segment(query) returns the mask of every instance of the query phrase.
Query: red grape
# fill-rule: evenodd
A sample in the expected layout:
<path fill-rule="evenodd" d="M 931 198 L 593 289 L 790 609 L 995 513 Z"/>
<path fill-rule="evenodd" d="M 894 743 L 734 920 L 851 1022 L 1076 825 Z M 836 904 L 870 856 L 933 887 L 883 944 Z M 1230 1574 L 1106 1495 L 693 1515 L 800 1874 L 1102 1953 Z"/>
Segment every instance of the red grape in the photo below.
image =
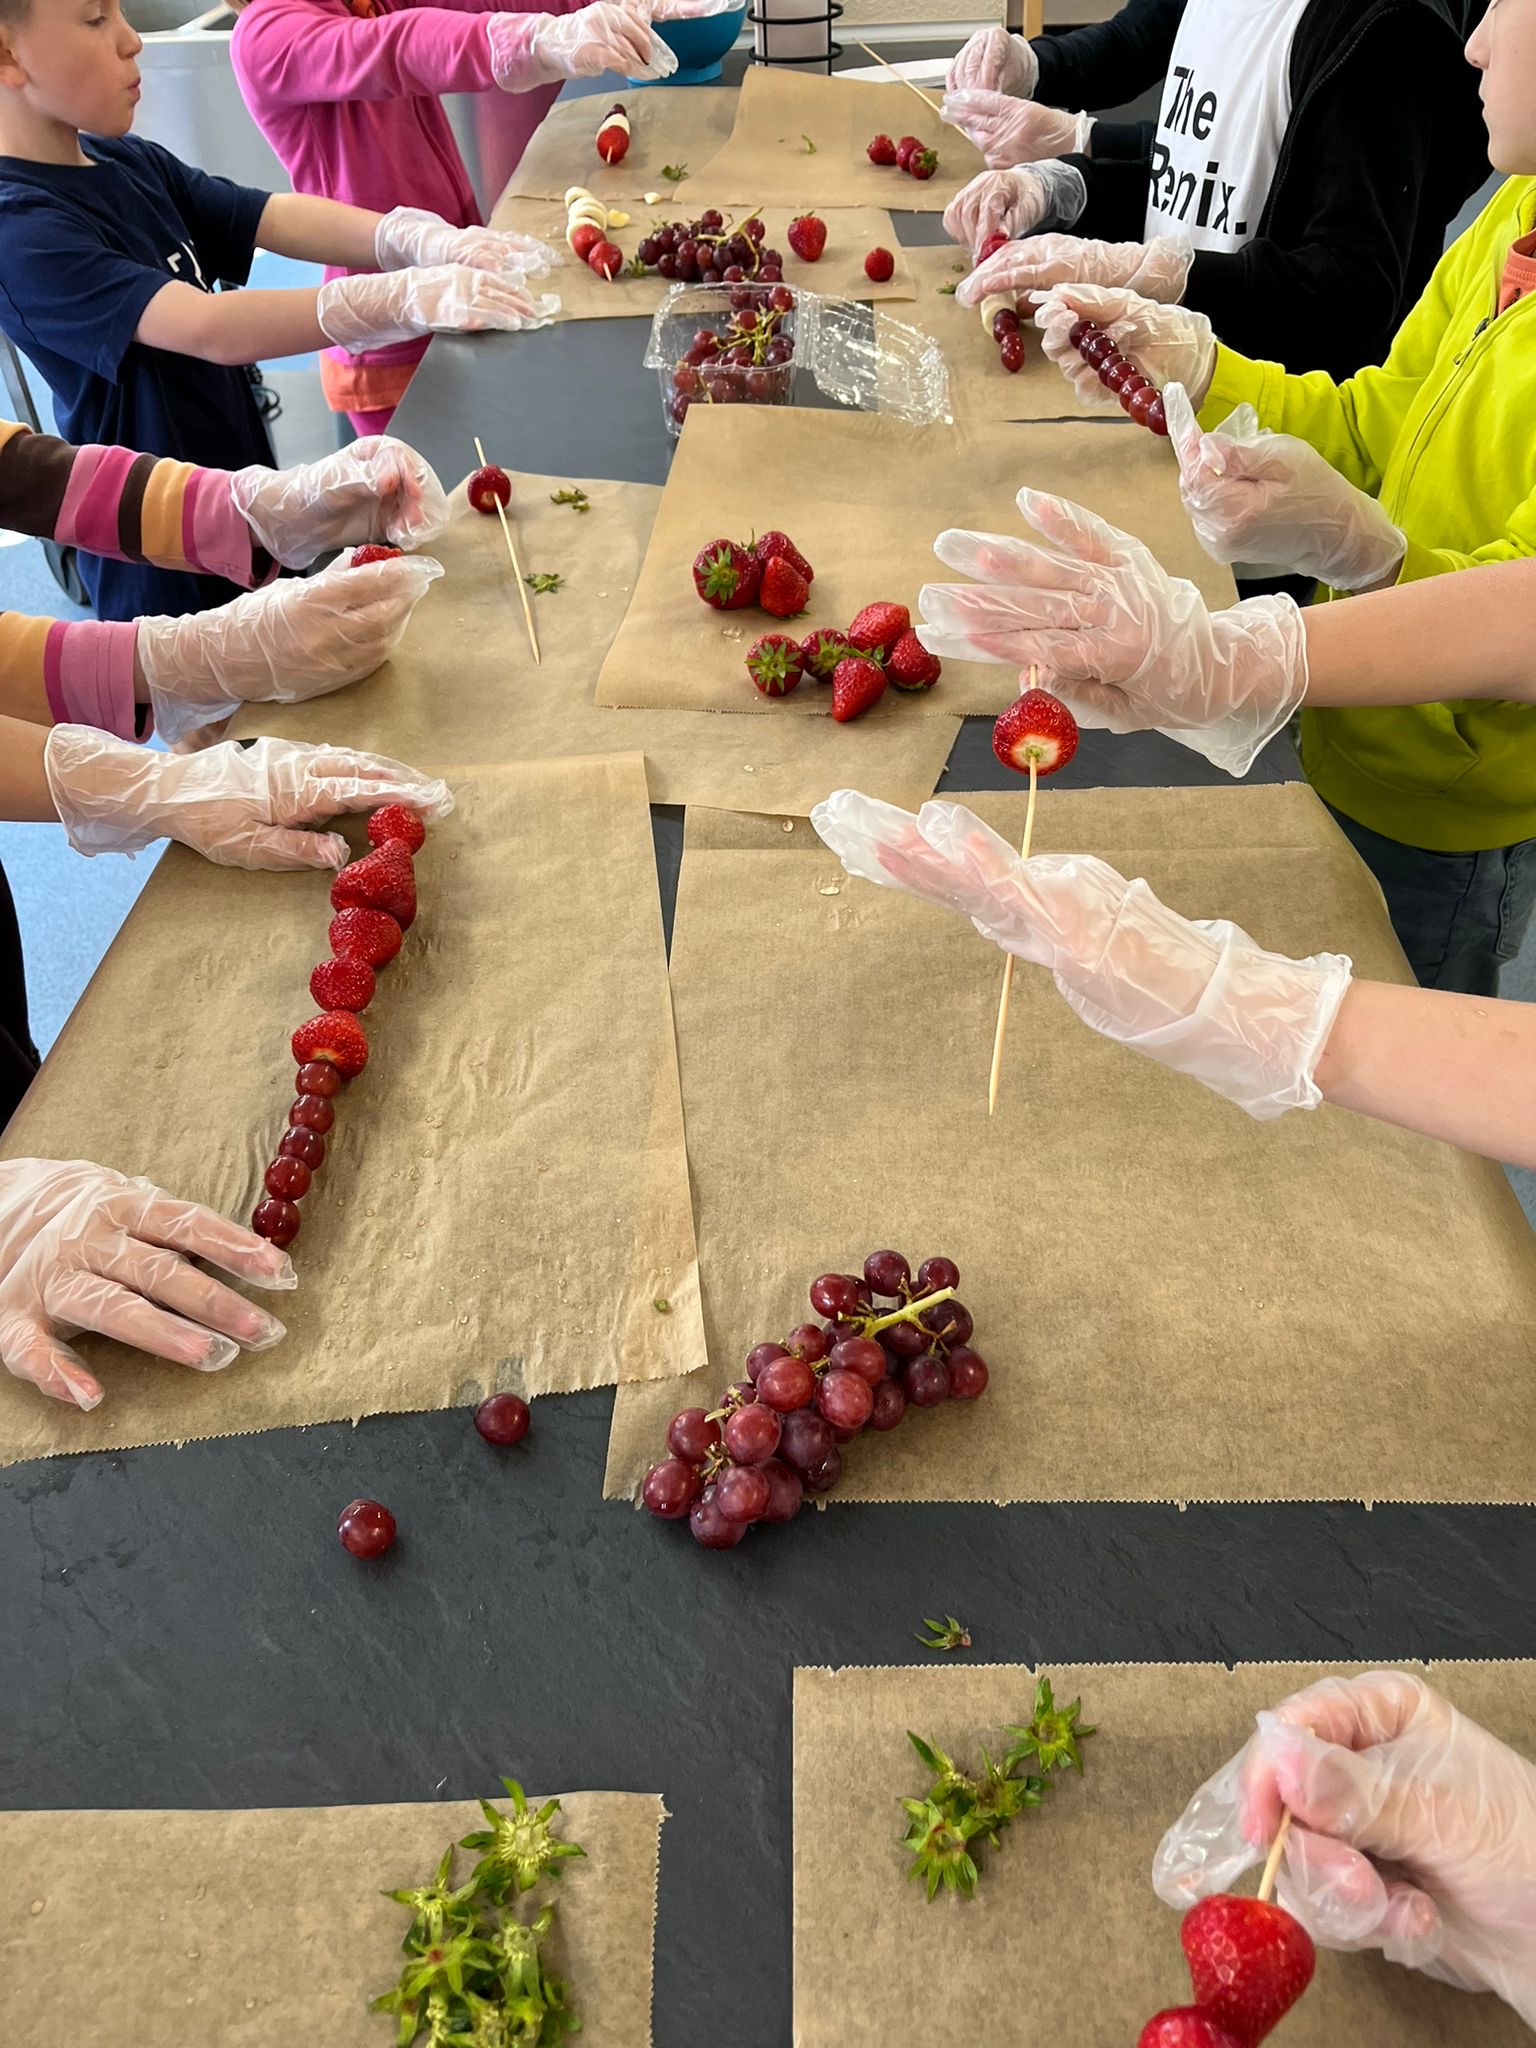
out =
<path fill-rule="evenodd" d="M 812 1282 L 809 1292 L 810 1304 L 818 1314 L 831 1319 L 852 1317 L 865 1303 L 861 1282 L 850 1275 L 828 1272 Z"/>
<path fill-rule="evenodd" d="M 856 1430 L 866 1423 L 872 1410 L 873 1398 L 870 1384 L 853 1372 L 829 1368 L 820 1378 L 816 1393 L 816 1405 L 827 1421 L 835 1427 Z"/>
<path fill-rule="evenodd" d="M 1068 336 L 1069 345 L 1080 352 L 1088 339 L 1102 332 L 1094 321 L 1087 319 L 1080 319 L 1070 330 Z"/>
<path fill-rule="evenodd" d="M 802 1474 L 802 1483 L 806 1493 L 826 1493 L 833 1489 L 842 1475 L 843 1463 L 841 1453 L 834 1442 L 824 1458 Z"/>
<path fill-rule="evenodd" d="M 1108 333 L 1100 332 L 1088 337 L 1081 346 L 1079 353 L 1085 361 L 1095 368 L 1117 352 L 1116 345 Z"/>
<path fill-rule="evenodd" d="M 958 1346 L 968 1343 L 974 1327 L 970 1312 L 958 1301 L 953 1299 L 935 1305 L 923 1312 L 920 1322 L 946 1346 Z"/>
<path fill-rule="evenodd" d="M 259 1235 L 281 1248 L 292 1242 L 299 1232 L 301 1221 L 300 1211 L 293 1202 L 276 1196 L 267 1196 L 257 1204 L 251 1219 L 251 1228 Z"/>
<path fill-rule="evenodd" d="M 1019 333 L 1021 324 L 1018 312 L 1014 308 L 1002 307 L 994 314 L 991 329 L 993 339 L 1000 343 L 1005 333 Z"/>
<path fill-rule="evenodd" d="M 772 1459 L 760 1468 L 770 1485 L 770 1498 L 768 1506 L 758 1518 L 768 1523 L 782 1523 L 791 1520 L 802 1505 L 803 1487 L 800 1476 L 781 1460 Z"/>
<path fill-rule="evenodd" d="M 1026 354 L 1024 337 L 1022 333 L 1017 330 L 1004 334 L 999 344 L 999 356 L 1002 367 L 1008 374 L 1017 374 L 1024 366 Z"/>
<path fill-rule="evenodd" d="M 700 1494 L 702 1483 L 696 1467 L 671 1456 L 652 1468 L 645 1480 L 642 1492 L 643 1503 L 653 1514 L 663 1519 L 682 1519 Z"/>
<path fill-rule="evenodd" d="M 738 1465 L 758 1466 L 774 1455 L 778 1448 L 781 1432 L 780 1417 L 769 1408 L 755 1404 L 739 1409 L 727 1419 L 724 1429 L 724 1445 Z"/>
<path fill-rule="evenodd" d="M 758 1400 L 765 1408 L 784 1414 L 807 1407 L 813 1399 L 815 1388 L 815 1376 L 810 1366 L 802 1360 L 785 1355 L 765 1366 L 757 1381 Z"/>
<path fill-rule="evenodd" d="M 817 1325 L 806 1323 L 791 1331 L 786 1341 L 786 1348 L 792 1354 L 812 1364 L 816 1364 L 826 1358 L 830 1349 L 830 1342 L 825 1332 Z"/>
<path fill-rule="evenodd" d="M 323 1163 L 326 1149 L 325 1139 L 318 1133 L 301 1126 L 288 1128 L 279 1144 L 279 1156 L 299 1160 L 313 1172 Z"/>
<path fill-rule="evenodd" d="M 958 1400 L 975 1399 L 983 1393 L 988 1383 L 989 1375 L 985 1361 L 974 1351 L 962 1346 L 951 1352 L 948 1361 L 951 1398 Z"/>
<path fill-rule="evenodd" d="M 1161 393 L 1149 385 L 1133 395 L 1126 409 L 1134 421 L 1158 435 L 1166 436 L 1168 431 L 1164 403 Z"/>
<path fill-rule="evenodd" d="M 889 1298 L 898 1299 L 902 1297 L 911 1277 L 908 1262 L 901 1254 L 893 1250 L 882 1250 L 871 1253 L 865 1260 L 863 1271 L 865 1280 L 874 1293 Z"/>
<path fill-rule="evenodd" d="M 1118 396 L 1132 380 L 1145 381 L 1133 363 L 1123 357 L 1101 367 L 1100 377 L 1106 388 Z"/>
<path fill-rule="evenodd" d="M 328 1133 L 334 1124 L 335 1112 L 330 1099 L 317 1095 L 306 1094 L 298 1097 L 289 1110 L 288 1121 L 290 1126 L 310 1129 L 321 1135 Z"/>
<path fill-rule="evenodd" d="M 527 1435 L 531 1424 L 530 1410 L 526 1402 L 513 1393 L 507 1392 L 491 1396 L 476 1407 L 473 1418 L 475 1428 L 485 1441 L 498 1446 L 515 1445 Z"/>
<path fill-rule="evenodd" d="M 717 1512 L 728 1521 L 745 1524 L 757 1520 L 770 1503 L 773 1494 L 770 1483 L 764 1474 L 754 1466 L 731 1465 L 721 1473 L 715 1488 Z"/>
<path fill-rule="evenodd" d="M 844 1340 L 834 1346 L 829 1362 L 831 1369 L 851 1372 L 863 1380 L 872 1388 L 886 1375 L 887 1363 L 885 1352 L 875 1340 L 855 1336 Z"/>
<path fill-rule="evenodd" d="M 940 1406 L 950 1395 L 950 1376 L 946 1364 L 938 1358 L 923 1358 L 915 1361 L 905 1369 L 904 1386 L 907 1399 L 914 1406 L 926 1408 Z"/>
<path fill-rule="evenodd" d="M 750 1351 L 745 1362 L 746 1378 L 756 1385 L 764 1368 L 774 1361 L 788 1355 L 781 1344 L 766 1342 L 757 1345 Z"/>
<path fill-rule="evenodd" d="M 314 1061 L 305 1063 L 298 1068 L 296 1079 L 296 1092 L 301 1095 L 312 1095 L 324 1097 L 333 1097 L 342 1085 L 342 1077 L 335 1065 L 328 1061 Z"/>
<path fill-rule="evenodd" d="M 960 1280 L 959 1269 L 951 1259 L 936 1256 L 924 1260 L 918 1269 L 916 1291 L 919 1296 L 948 1288 L 957 1288 Z"/>
<path fill-rule="evenodd" d="M 296 1157 L 281 1154 L 267 1167 L 264 1176 L 264 1185 L 269 1194 L 296 1202 L 308 1192 L 311 1180 L 311 1169 Z"/>
<path fill-rule="evenodd" d="M 895 1428 L 904 1418 L 907 1406 L 907 1398 L 900 1384 L 888 1376 L 873 1389 L 873 1402 L 869 1425 L 871 1429 L 882 1432 Z"/>
<path fill-rule="evenodd" d="M 703 1407 L 695 1407 L 676 1413 L 667 1427 L 666 1439 L 669 1450 L 676 1456 L 693 1465 L 702 1464 L 709 1452 L 721 1444 L 720 1424 L 710 1419 Z"/>
<path fill-rule="evenodd" d="M 720 1550 L 731 1548 L 741 1541 L 748 1526 L 746 1522 L 729 1520 L 720 1513 L 716 1486 L 709 1486 L 693 1503 L 689 1512 L 690 1527 L 695 1538 L 703 1547 Z"/>
<path fill-rule="evenodd" d="M 931 1348 L 932 1335 L 920 1322 L 908 1321 L 894 1324 L 881 1333 L 881 1343 L 900 1360 L 909 1361 L 924 1354 Z"/>
<path fill-rule="evenodd" d="M 781 1439 L 780 1456 L 795 1469 L 803 1474 L 822 1462 L 836 1448 L 831 1428 L 821 1415 L 809 1408 L 798 1410 L 785 1417 Z"/>
<path fill-rule="evenodd" d="M 342 1545 L 355 1557 L 369 1560 L 382 1556 L 391 1546 L 396 1536 L 396 1522 L 389 1510 L 375 1501 L 360 1499 L 352 1502 L 342 1510 L 337 1522 L 337 1532 Z"/>

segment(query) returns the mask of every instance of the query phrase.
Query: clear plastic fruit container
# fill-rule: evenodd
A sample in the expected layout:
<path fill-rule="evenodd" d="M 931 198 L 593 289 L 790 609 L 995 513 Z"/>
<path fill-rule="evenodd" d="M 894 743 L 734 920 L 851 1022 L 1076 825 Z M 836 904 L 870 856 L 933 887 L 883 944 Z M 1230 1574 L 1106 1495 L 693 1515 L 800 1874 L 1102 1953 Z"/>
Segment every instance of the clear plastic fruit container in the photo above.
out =
<path fill-rule="evenodd" d="M 689 361 L 700 354 L 698 338 L 704 334 L 723 335 L 741 314 L 767 308 L 771 287 L 678 284 L 671 287 L 653 319 L 645 362 L 657 371 L 666 430 L 675 440 L 692 403 L 744 403 L 786 405 L 793 402 L 795 373 L 800 350 L 801 294 L 797 293 L 795 308 L 778 313 L 773 336 L 787 338 L 794 352 L 788 360 L 776 363 L 732 364 L 711 358 Z"/>

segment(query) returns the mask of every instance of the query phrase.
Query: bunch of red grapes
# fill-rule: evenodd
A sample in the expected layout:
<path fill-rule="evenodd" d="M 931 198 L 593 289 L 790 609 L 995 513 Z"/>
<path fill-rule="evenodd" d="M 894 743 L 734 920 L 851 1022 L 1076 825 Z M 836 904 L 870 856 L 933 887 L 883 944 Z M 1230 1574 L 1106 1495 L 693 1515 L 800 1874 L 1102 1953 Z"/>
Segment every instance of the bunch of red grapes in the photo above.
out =
<path fill-rule="evenodd" d="M 923 1260 L 914 1279 L 905 1256 L 883 1249 L 865 1259 L 862 1276 L 824 1273 L 810 1285 L 810 1304 L 823 1321 L 802 1323 L 782 1343 L 760 1342 L 747 1354 L 744 1379 L 730 1388 L 718 1411 L 689 1408 L 674 1415 L 666 1433 L 669 1455 L 649 1471 L 641 1495 L 649 1511 L 665 1520 L 688 1518 L 693 1535 L 706 1549 L 732 1549 L 753 1524 L 791 1521 L 807 1495 L 829 1494 L 843 1474 L 842 1447 L 867 1428 L 884 1432 L 898 1427 L 911 1407 L 933 1408 L 950 1399 L 973 1400 L 986 1390 L 989 1368 L 970 1344 L 974 1321 L 957 1296 L 959 1269 L 946 1257 Z M 888 1311 L 876 1306 L 876 1297 L 899 1305 Z"/>
<path fill-rule="evenodd" d="M 1164 402 L 1156 388 L 1129 359 L 1118 350 L 1111 336 L 1090 319 L 1078 320 L 1069 333 L 1069 343 L 1096 372 L 1102 384 L 1117 396 L 1122 407 L 1135 422 L 1162 436 L 1168 433 Z"/>
<path fill-rule="evenodd" d="M 679 427 L 694 402 L 773 404 L 788 403 L 793 375 L 794 339 L 784 326 L 796 303 L 793 289 L 781 283 L 768 286 L 734 284 L 728 287 L 732 317 L 723 330 L 701 327 L 672 372 L 673 390 L 667 401 L 668 418 Z"/>
<path fill-rule="evenodd" d="M 762 283 L 782 282 L 784 257 L 779 250 L 763 248 L 766 232 L 764 222 L 754 215 L 738 225 L 727 224 L 719 210 L 709 209 L 691 223 L 675 222 L 657 227 L 638 245 L 637 260 L 645 269 L 653 269 L 669 281 L 734 284 L 750 278 Z"/>

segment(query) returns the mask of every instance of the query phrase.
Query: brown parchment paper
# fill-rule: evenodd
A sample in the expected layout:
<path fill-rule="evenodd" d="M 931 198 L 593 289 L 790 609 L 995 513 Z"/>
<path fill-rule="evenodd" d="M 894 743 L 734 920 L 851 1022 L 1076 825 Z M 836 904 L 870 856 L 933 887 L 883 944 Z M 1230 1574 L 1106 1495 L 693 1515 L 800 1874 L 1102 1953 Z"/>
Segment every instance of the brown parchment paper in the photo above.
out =
<path fill-rule="evenodd" d="M 9 2048 L 53 2048 L 63 2037 L 78 2048 L 393 2048 L 395 2021 L 367 2011 L 368 2000 L 395 1984 L 409 1912 L 381 1892 L 427 1883 L 446 1845 L 485 1823 L 477 1803 L 459 1802 L 219 1811 L 37 1811 L 0 1814 L 0 2034 Z M 562 1795 L 563 1834 L 588 1852 L 536 1896 L 556 1907 L 547 1954 L 584 2021 L 580 2040 L 616 2048 L 649 2048 L 661 1799 L 653 1794 L 581 1792 Z M 475 1857 L 460 1849 L 456 1869 L 465 1878 Z"/>
<path fill-rule="evenodd" d="M 1038 332 L 1025 317 L 1025 361 L 1022 369 L 1013 375 L 1002 369 L 996 343 L 982 325 L 978 309 L 958 305 L 951 289 L 970 269 L 963 251 L 950 245 L 909 249 L 906 253 L 913 286 L 913 302 L 875 317 L 876 341 L 889 318 L 929 333 L 943 350 L 948 365 L 951 410 L 957 425 L 974 426 L 1005 422 L 1080 419 L 1119 424 L 1141 434 L 1115 408 L 1084 406 L 1060 371 L 1044 356 Z"/>
<path fill-rule="evenodd" d="M 1086 1745 L 1083 1777 L 1061 1773 L 1043 1806 L 1013 1823 L 1001 1853 L 989 1852 L 975 1898 L 926 1901 L 898 1843 L 906 1825 L 898 1800 L 924 1791 L 923 1771 L 906 1737 L 909 1728 L 975 1765 L 981 1744 L 998 1754 L 1002 1727 L 1029 1719 L 1036 1673 L 1022 1665 L 796 1670 L 794 1696 L 794 2040 L 797 2048 L 841 2048 L 911 2039 L 911 2015 L 943 2003 L 963 2016 L 963 2039 L 974 2048 L 1126 2048 L 1156 2011 L 1191 2002 L 1177 1912 L 1159 1902 L 1149 1878 L 1156 1845 L 1200 1785 L 1238 1751 L 1252 1732 L 1254 1714 L 1326 1674 L 1386 1668 L 1414 1671 L 1523 1754 L 1536 1756 L 1536 1665 L 1526 1662 L 1412 1664 L 1393 1659 L 1384 1665 L 1045 1665 L 1061 1702 L 1081 1695 L 1083 1718 L 1100 1731 Z M 1511 2008 L 1491 1995 L 1468 1995 L 1371 1955 L 1319 1952 L 1314 1982 L 1272 2035 L 1277 2048 L 1525 2048 L 1531 2037 Z M 1257 1872 L 1234 1888 L 1256 1891 Z"/>
<path fill-rule="evenodd" d="M 365 1015 L 370 1064 L 344 1091 L 293 1250 L 299 1289 L 263 1298 L 289 1329 L 282 1344 L 206 1376 L 92 1339 L 80 1340 L 108 1394 L 88 1415 L 0 1375 L 0 1460 L 464 1404 L 504 1386 L 532 1395 L 691 1369 L 704 1354 L 683 1132 L 643 762 L 631 756 L 452 771 L 458 809 L 431 832 L 417 862 L 420 913 Z M 5 1134 L 6 1155 L 93 1159 L 239 1218 L 249 1216 L 293 1099 L 288 1034 L 314 1010 L 307 976 L 327 951 L 328 888 L 325 874 L 265 875 L 218 869 L 171 847 Z"/>
<path fill-rule="evenodd" d="M 605 165 L 596 152 L 596 136 L 612 101 L 593 94 L 557 102 L 536 129 L 506 189 L 506 194 L 558 200 L 573 186 L 582 186 L 616 209 L 655 191 L 670 208 L 670 194 L 686 195 L 702 165 L 718 151 L 731 132 L 738 96 L 734 89 L 722 87 L 656 88 L 621 90 L 615 98 L 624 105 L 631 124 L 631 147 L 618 165 Z M 691 177 L 675 182 L 662 177 L 663 166 L 688 169 Z"/>
<path fill-rule="evenodd" d="M 746 71 L 729 140 L 705 166 L 693 165 L 698 185 L 720 202 L 792 206 L 796 211 L 870 205 L 911 213 L 941 212 L 960 189 L 985 168 L 981 154 L 958 130 L 948 126 L 911 91 L 895 82 L 871 82 L 767 66 Z M 939 165 L 931 180 L 917 180 L 895 166 L 876 166 L 867 159 L 868 142 L 882 131 L 895 141 L 910 133 L 938 152 Z M 806 149 L 806 137 L 816 145 L 814 154 Z"/>
<path fill-rule="evenodd" d="M 762 214 L 769 248 L 777 248 L 785 259 L 785 281 L 827 295 L 866 301 L 908 301 L 915 295 L 912 274 L 888 213 L 874 208 L 851 209 L 828 216 L 828 244 L 815 264 L 796 258 L 784 233 L 793 214 L 786 208 L 764 208 Z M 504 197 L 493 216 L 492 226 L 536 235 L 564 253 L 566 259 L 546 283 L 562 300 L 557 320 L 651 317 L 664 300 L 670 282 L 654 273 L 641 277 L 622 274 L 609 284 L 565 248 L 566 210 L 560 201 Z M 661 207 L 636 206 L 630 225 L 608 231 L 609 238 L 631 259 L 656 220 L 680 217 L 669 201 Z M 890 280 L 876 285 L 864 273 L 864 258 L 875 246 L 890 250 L 897 264 Z M 690 218 L 709 204 L 703 187 L 693 180 L 684 210 Z"/>
<path fill-rule="evenodd" d="M 671 1411 L 724 1390 L 754 1341 L 780 1338 L 808 1313 L 804 1288 L 822 1270 L 853 1270 L 875 1246 L 954 1257 L 992 1382 L 981 1403 L 944 1406 L 852 1447 L 834 1500 L 1285 1499 L 1533 1500 L 1530 1444 L 1536 1436 L 1536 1246 L 1500 1169 L 1443 1145 L 1326 1107 L 1260 1125 L 1195 1083 L 1110 1043 L 1080 1023 L 1038 969 L 1016 973 L 998 1109 L 989 1120 L 985 1098 L 1003 958 L 960 918 L 848 877 L 807 826 L 691 815 L 673 933 L 671 976 L 712 1371 L 662 1389 L 619 1393 L 606 1487 L 627 1494 L 654 1460 Z M 1265 946 L 1292 955 L 1340 949 L 1366 978 L 1409 978 L 1375 885 L 1309 789 L 1293 785 L 1251 789 L 1041 791 L 1036 850 L 1091 850 L 1192 918 L 1232 917 Z M 962 799 L 1017 844 L 1026 799 L 985 795 Z"/>
<path fill-rule="evenodd" d="M 817 571 L 807 611 L 787 628 L 800 636 L 819 626 L 844 628 L 863 605 L 880 598 L 915 608 L 924 582 L 954 579 L 933 554 L 934 539 L 947 526 L 1023 535 L 1015 494 L 1023 483 L 1069 496 L 1146 541 L 1169 571 L 1193 581 L 1213 608 L 1234 601 L 1232 574 L 1203 553 L 1180 502 L 1173 453 L 1156 436 L 1089 421 L 982 429 L 913 426 L 874 414 L 735 405 L 693 407 L 685 424 L 632 600 L 599 675 L 599 704 L 726 711 L 777 719 L 830 714 L 830 689 L 804 682 L 787 697 L 769 700 L 754 688 L 739 660 L 756 635 L 781 625 L 760 612 L 721 613 L 698 601 L 690 563 L 711 539 L 783 528 Z M 937 686 L 916 695 L 890 690 L 858 723 L 999 712 L 1018 695 L 1017 671 L 1009 666 L 947 661 Z"/>
<path fill-rule="evenodd" d="M 629 602 L 662 492 L 655 487 L 588 480 L 590 512 L 552 505 L 550 495 L 573 480 L 512 474 L 512 510 L 524 571 L 561 573 L 563 588 L 533 598 L 544 663 L 534 668 L 498 522 L 468 510 L 462 488 L 453 494 L 454 519 L 432 549 L 448 571 L 418 607 L 396 656 L 362 684 L 303 704 L 251 706 L 234 728 L 240 736 L 265 732 L 322 743 L 342 739 L 440 773 L 462 764 L 644 751 L 651 801 L 804 814 L 834 788 L 849 782 L 904 806 L 920 803 L 935 787 L 954 733 L 944 721 L 739 720 L 680 710 L 619 711 L 593 703 L 595 673 Z"/>

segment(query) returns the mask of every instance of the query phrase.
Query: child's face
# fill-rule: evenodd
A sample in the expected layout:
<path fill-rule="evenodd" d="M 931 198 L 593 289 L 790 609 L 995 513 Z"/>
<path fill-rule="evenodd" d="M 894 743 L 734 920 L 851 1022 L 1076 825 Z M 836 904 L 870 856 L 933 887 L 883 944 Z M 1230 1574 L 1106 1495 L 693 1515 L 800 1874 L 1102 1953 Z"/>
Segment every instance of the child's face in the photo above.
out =
<path fill-rule="evenodd" d="M 1467 59 L 1483 74 L 1479 90 L 1489 134 L 1490 159 L 1496 169 L 1512 174 L 1536 174 L 1536 0 L 1490 0 L 1487 11 L 1467 45 Z"/>
<path fill-rule="evenodd" d="M 34 114 L 86 133 L 119 138 L 131 128 L 139 95 L 137 57 L 143 42 L 121 14 L 118 0 L 32 0 L 26 17 L 0 33 L 0 85 L 20 96 Z"/>

